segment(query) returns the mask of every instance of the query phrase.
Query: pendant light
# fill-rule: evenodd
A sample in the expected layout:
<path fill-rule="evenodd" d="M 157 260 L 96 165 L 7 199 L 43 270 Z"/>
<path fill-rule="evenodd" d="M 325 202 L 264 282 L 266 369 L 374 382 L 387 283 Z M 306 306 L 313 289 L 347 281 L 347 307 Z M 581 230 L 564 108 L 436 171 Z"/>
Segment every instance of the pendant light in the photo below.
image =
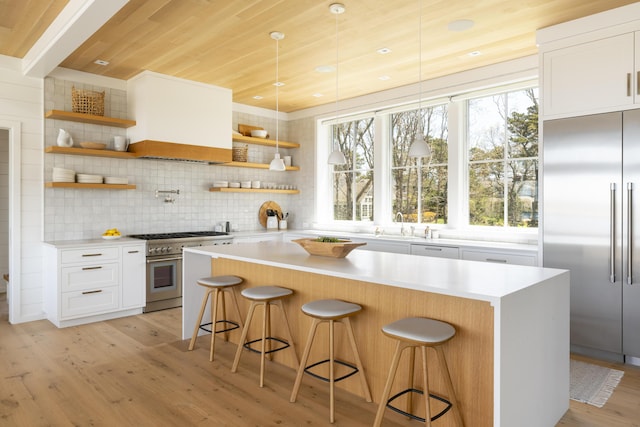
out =
<path fill-rule="evenodd" d="M 340 150 L 335 141 L 338 139 L 338 100 L 339 102 L 338 79 L 339 75 L 338 70 L 339 61 L 338 54 L 339 50 L 338 39 L 338 15 L 345 12 L 345 5 L 338 3 L 330 5 L 329 9 L 336 17 L 336 97 L 335 102 L 336 118 L 335 135 L 332 139 L 333 150 L 328 159 L 328 164 L 335 165 L 341 165 L 346 164 L 346 159 L 344 155 Z"/>
<path fill-rule="evenodd" d="M 276 41 L 276 79 L 274 84 L 276 88 L 276 152 L 273 159 L 270 163 L 269 170 L 274 171 L 285 171 L 286 169 L 283 159 L 280 158 L 279 147 L 279 88 L 282 84 L 279 80 L 279 61 L 278 57 L 279 49 L 279 41 L 284 38 L 284 33 L 275 31 L 270 33 L 270 37 Z"/>
<path fill-rule="evenodd" d="M 419 97 L 418 120 L 418 125 L 416 135 L 413 142 L 411 144 L 408 153 L 409 157 L 418 158 L 427 157 L 431 157 L 431 149 L 424 139 L 424 131 L 422 115 L 422 107 L 421 103 L 422 99 L 422 0 L 419 0 Z"/>

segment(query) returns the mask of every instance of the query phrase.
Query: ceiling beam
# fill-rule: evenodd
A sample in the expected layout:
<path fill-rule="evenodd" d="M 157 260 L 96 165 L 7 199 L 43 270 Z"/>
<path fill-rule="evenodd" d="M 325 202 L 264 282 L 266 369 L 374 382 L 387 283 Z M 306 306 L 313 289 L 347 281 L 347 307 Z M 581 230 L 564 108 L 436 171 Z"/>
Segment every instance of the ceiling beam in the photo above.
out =
<path fill-rule="evenodd" d="M 25 76 L 44 78 L 124 6 L 130 0 L 70 0 L 67 5 L 23 58 L 22 65 L 22 71 Z"/>

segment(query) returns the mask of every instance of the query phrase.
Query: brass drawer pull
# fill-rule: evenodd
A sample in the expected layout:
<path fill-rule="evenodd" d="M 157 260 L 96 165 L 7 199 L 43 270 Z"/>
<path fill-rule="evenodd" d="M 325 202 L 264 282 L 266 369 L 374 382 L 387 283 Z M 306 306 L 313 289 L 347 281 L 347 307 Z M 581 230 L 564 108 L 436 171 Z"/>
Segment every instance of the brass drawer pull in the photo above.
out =
<path fill-rule="evenodd" d="M 101 266 L 97 266 L 95 267 L 83 267 L 82 270 L 95 270 L 100 269 L 103 267 Z"/>
<path fill-rule="evenodd" d="M 82 294 L 84 295 L 91 294 L 100 293 L 103 291 L 101 290 L 95 290 L 91 291 L 83 291 Z"/>
<path fill-rule="evenodd" d="M 487 263 L 488 262 L 503 263 L 507 263 L 507 261 L 506 259 L 502 259 L 486 258 Z"/>
<path fill-rule="evenodd" d="M 90 257 L 101 256 L 104 254 L 100 253 L 95 253 L 97 254 L 83 254 L 82 257 Z"/>

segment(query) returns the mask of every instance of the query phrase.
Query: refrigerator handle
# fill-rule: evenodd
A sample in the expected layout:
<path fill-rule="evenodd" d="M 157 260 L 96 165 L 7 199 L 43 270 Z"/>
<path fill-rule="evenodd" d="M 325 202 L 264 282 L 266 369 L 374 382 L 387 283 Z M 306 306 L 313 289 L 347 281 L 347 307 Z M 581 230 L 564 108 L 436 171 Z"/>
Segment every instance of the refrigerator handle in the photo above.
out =
<path fill-rule="evenodd" d="M 615 183 L 610 183 L 610 282 L 615 284 L 615 228 L 615 197 L 616 187 Z"/>
<path fill-rule="evenodd" d="M 632 286 L 633 282 L 633 274 L 632 243 L 633 229 L 632 231 L 633 223 L 632 219 L 633 217 L 633 205 L 632 201 L 633 187 L 633 183 L 628 181 L 627 186 L 627 234 L 626 238 L 627 260 L 627 284 Z"/>

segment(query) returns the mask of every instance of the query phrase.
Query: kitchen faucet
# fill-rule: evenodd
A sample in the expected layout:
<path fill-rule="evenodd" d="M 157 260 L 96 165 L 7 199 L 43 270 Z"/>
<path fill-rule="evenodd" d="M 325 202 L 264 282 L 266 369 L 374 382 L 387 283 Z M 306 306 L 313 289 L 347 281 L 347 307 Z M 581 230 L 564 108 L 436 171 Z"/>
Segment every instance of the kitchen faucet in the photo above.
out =
<path fill-rule="evenodd" d="M 402 213 L 401 212 L 397 212 L 395 218 L 396 223 L 399 215 L 400 216 L 401 224 L 400 234 L 403 236 L 405 235 L 404 224 L 404 218 Z"/>

